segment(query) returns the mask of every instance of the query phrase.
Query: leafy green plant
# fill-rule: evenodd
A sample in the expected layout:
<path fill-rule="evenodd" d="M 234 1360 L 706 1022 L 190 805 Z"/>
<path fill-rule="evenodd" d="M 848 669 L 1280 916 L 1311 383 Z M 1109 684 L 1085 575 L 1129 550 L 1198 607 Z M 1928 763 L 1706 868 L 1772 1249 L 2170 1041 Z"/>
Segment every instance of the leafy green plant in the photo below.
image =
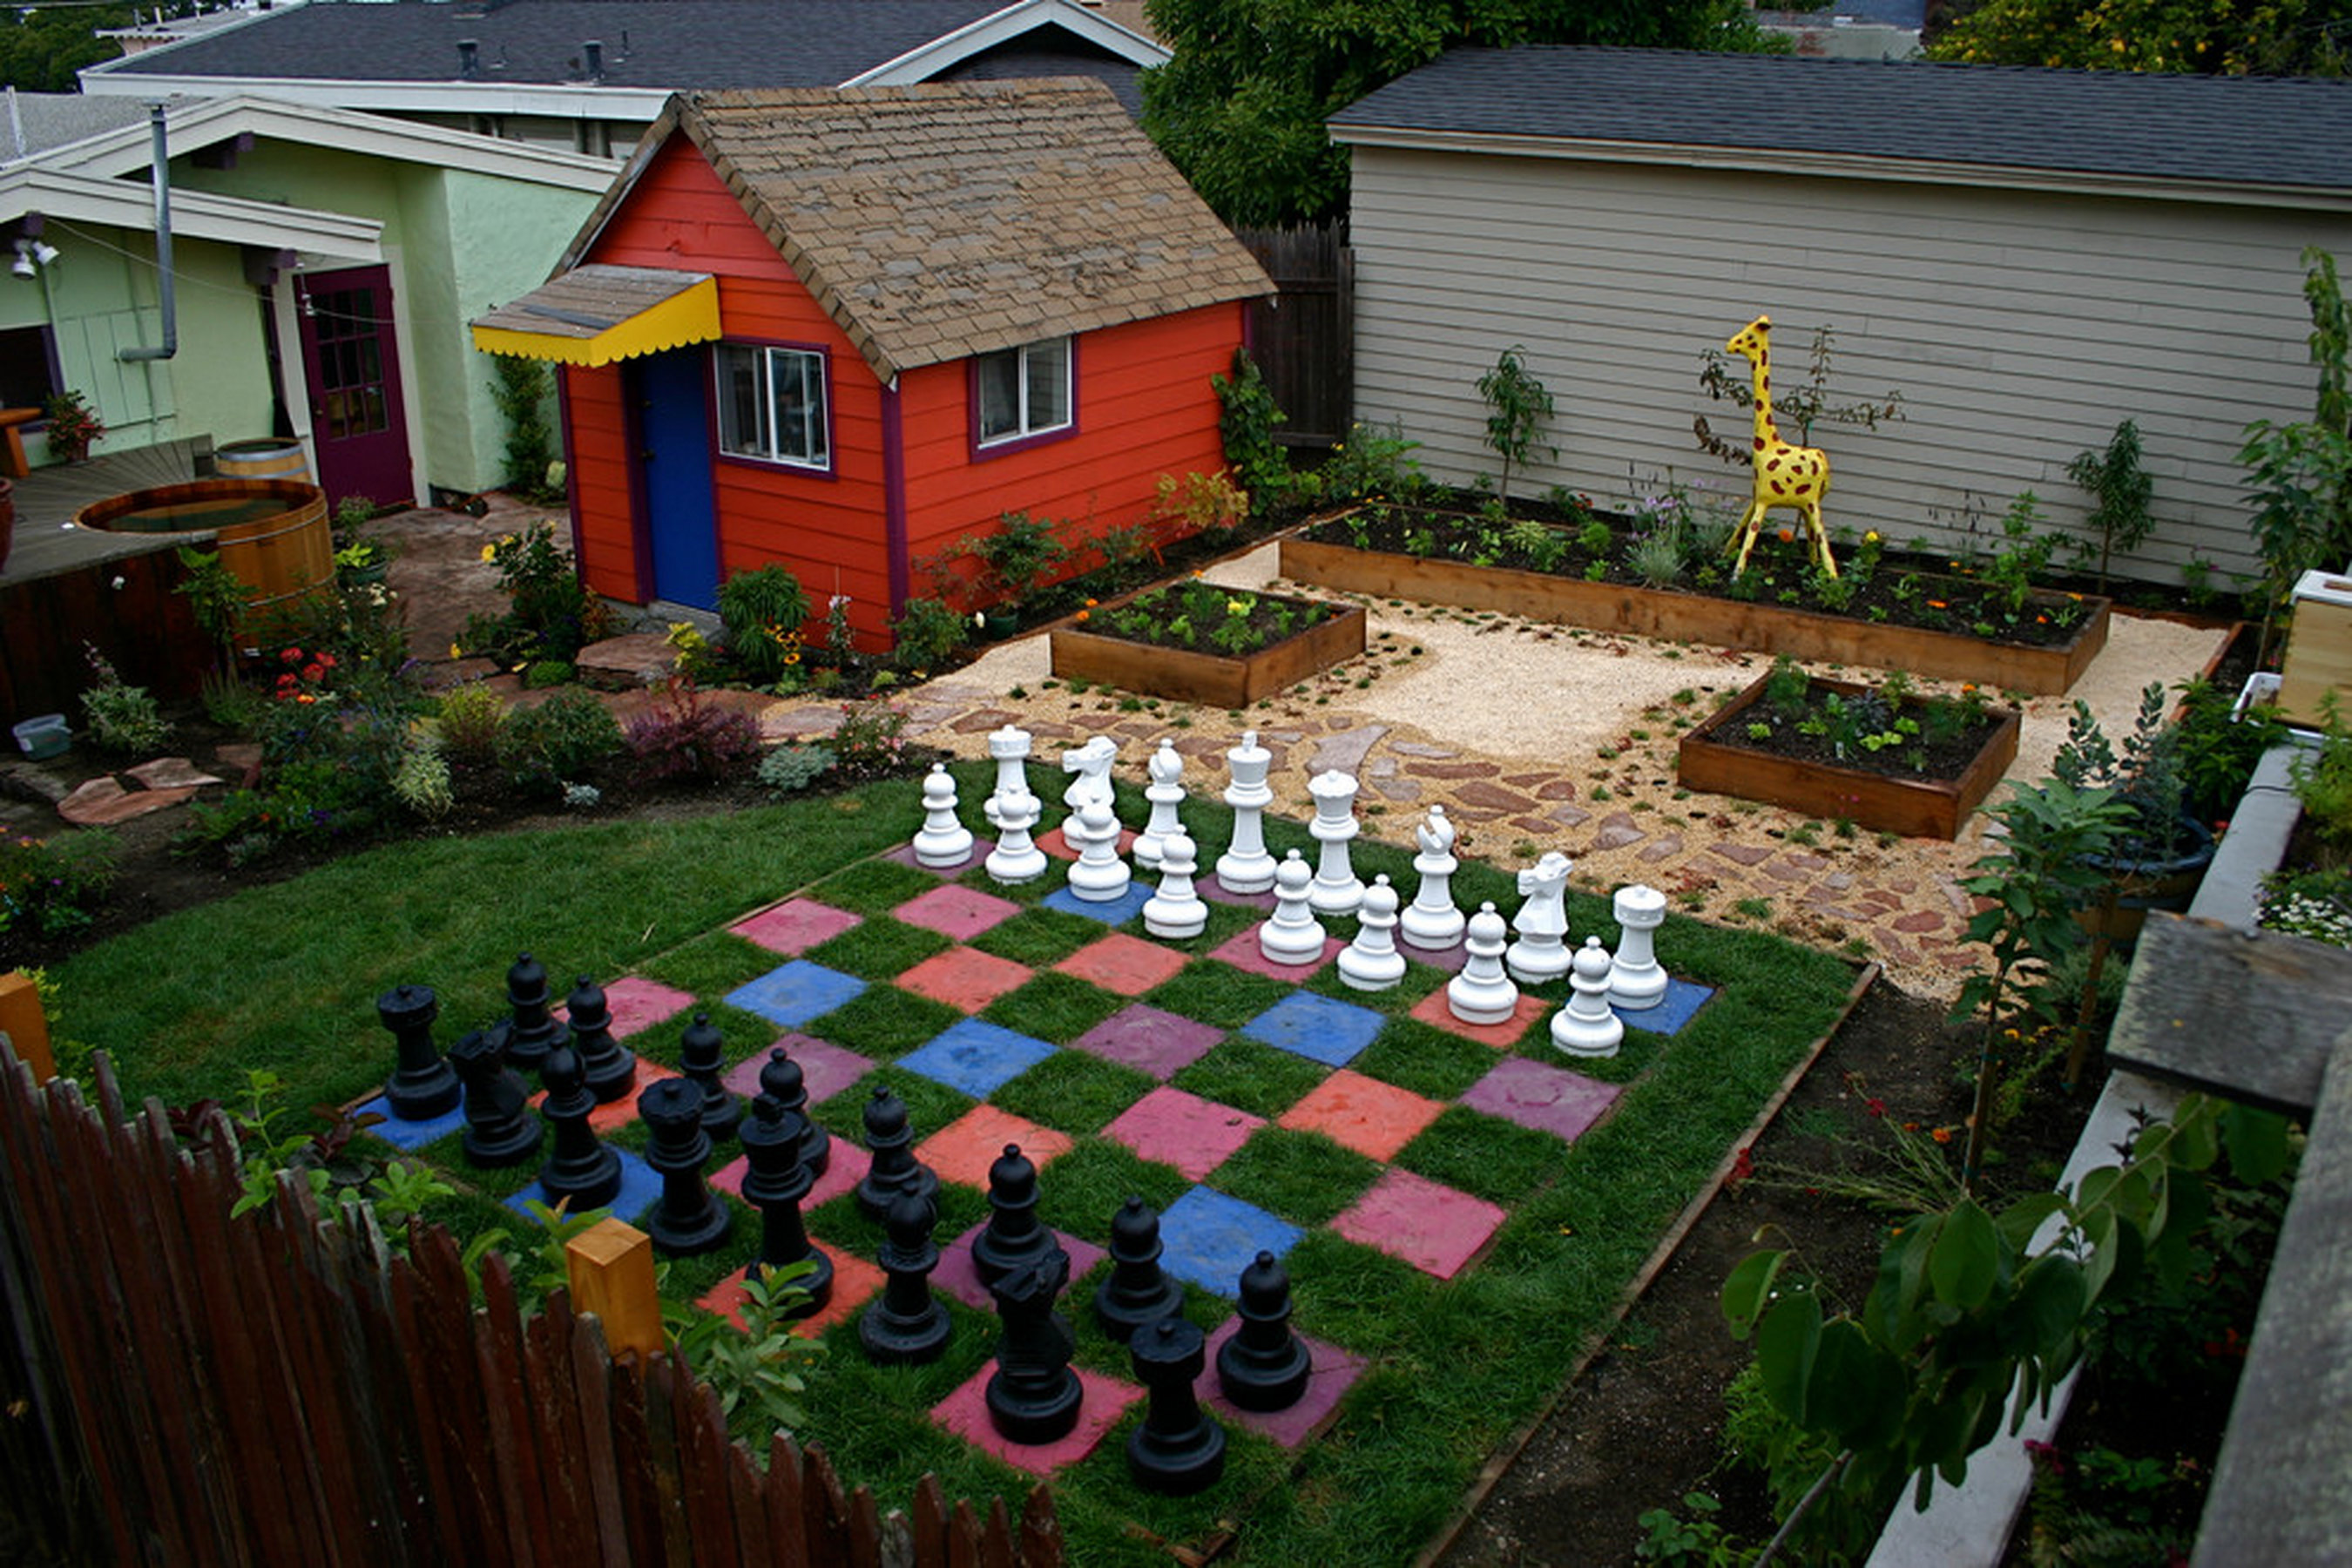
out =
<path fill-rule="evenodd" d="M 1685 1494 L 1681 1505 L 1690 1515 L 1686 1519 L 1673 1510 L 1662 1508 L 1647 1510 L 1636 1521 L 1645 1533 L 1634 1547 L 1635 1561 L 1674 1565 L 1677 1568 L 1723 1568 L 1755 1562 L 1759 1549 L 1744 1545 L 1723 1530 L 1714 1518 L 1722 1505 L 1706 1493 L 1694 1491 Z"/>
<path fill-rule="evenodd" d="M 1291 489 L 1289 460 L 1274 435 L 1285 416 L 1266 385 L 1261 369 L 1245 349 L 1235 349 L 1233 374 L 1213 374 L 1210 381 L 1220 404 L 1220 431 L 1226 461 L 1251 494 L 1265 500 L 1281 498 Z"/>
<path fill-rule="evenodd" d="M 509 712 L 497 736 L 495 754 L 514 786 L 528 793 L 551 796 L 560 794 L 564 784 L 579 779 L 624 748 L 624 735 L 609 710 L 592 693 L 579 687 L 560 688 L 543 702 Z"/>
<path fill-rule="evenodd" d="M 839 769 L 848 778 L 860 780 L 890 776 L 899 771 L 906 759 L 907 744 L 902 734 L 908 718 L 907 710 L 897 704 L 877 700 L 842 703 L 841 717 L 830 742 Z"/>
<path fill-rule="evenodd" d="M 809 615 L 810 603 L 797 578 L 783 566 L 772 563 L 755 569 L 730 574 L 718 589 L 718 607 L 726 630 L 728 650 L 752 682 L 764 685 L 775 681 L 790 664 L 798 664 L 802 647 L 799 631 Z"/>
<path fill-rule="evenodd" d="M 2104 451 L 2084 450 L 2068 464 L 2068 478 L 2090 494 L 2093 500 L 2084 522 L 2096 535 L 2097 574 L 2103 593 L 2109 583 L 2111 556 L 2116 550 L 2129 554 L 2147 539 L 2155 523 L 2150 508 L 2154 481 L 2141 465 L 2141 441 L 2135 420 L 2120 420 Z M 2087 541 L 2077 548 L 2086 561 L 2095 552 Z"/>
<path fill-rule="evenodd" d="M 771 1432 L 791 1433 L 805 1425 L 807 1417 L 799 1397 L 807 1390 L 805 1368 L 825 1353 L 825 1344 L 791 1332 L 795 1315 L 807 1310 L 809 1292 L 798 1281 L 814 1271 L 814 1264 L 806 1260 L 780 1268 L 754 1267 L 742 1280 L 741 1328 L 716 1314 L 699 1314 L 674 1337 L 673 1345 L 698 1377 L 718 1392 L 722 1409 L 731 1419 L 740 1412 L 756 1418 L 762 1436 Z"/>
<path fill-rule="evenodd" d="M 107 426 L 79 390 L 70 389 L 53 393 L 43 400 L 42 408 L 46 425 L 46 439 L 51 454 L 63 461 L 79 462 L 87 457 L 89 447 L 107 434 Z"/>
<path fill-rule="evenodd" d="M 555 453 L 547 407 L 553 383 L 546 363 L 519 355 L 493 355 L 494 377 L 489 385 L 493 403 L 507 426 L 503 452 L 506 487 L 536 502 L 548 503 L 561 498 L 562 485 L 553 481 Z"/>
<path fill-rule="evenodd" d="M 1014 606 L 1049 580 L 1070 558 L 1070 550 L 1061 540 L 1053 521 L 1018 510 L 1002 513 L 997 530 L 985 535 L 964 535 L 955 548 L 980 563 L 976 586 L 982 604 Z"/>
<path fill-rule="evenodd" d="M 455 803 L 449 765 L 436 745 L 418 745 L 404 751 L 392 778 L 392 789 L 396 799 L 415 815 L 433 821 L 446 816 Z"/>
<path fill-rule="evenodd" d="M 1490 410 L 1486 421 L 1484 437 L 1486 445 L 1503 459 L 1497 500 L 1507 502 L 1512 468 L 1525 468 L 1538 449 L 1556 455 L 1557 447 L 1539 445 L 1537 438 L 1541 427 L 1554 414 L 1554 399 L 1542 381 L 1526 367 L 1524 345 L 1515 343 L 1501 351 L 1494 366 L 1479 377 L 1475 386 Z"/>
<path fill-rule="evenodd" d="M 1994 553 L 1984 573 L 2007 614 L 2013 617 L 2022 613 L 2058 542 L 2057 537 L 2042 530 L 2038 497 L 2030 489 L 2019 493 L 2004 514 L 2000 524 L 2005 542 Z"/>
<path fill-rule="evenodd" d="M 16 927 L 33 929 L 47 938 L 66 935 L 89 926 L 117 875 L 118 841 L 105 829 L 85 829 L 45 840 L 26 835 L 0 836 L 0 933 Z"/>
<path fill-rule="evenodd" d="M 234 671 L 235 637 L 245 609 L 246 585 L 236 574 L 222 564 L 218 551 L 203 551 L 182 545 L 175 553 L 184 574 L 173 592 L 188 599 L 193 617 L 220 652 L 223 670 Z"/>
<path fill-rule="evenodd" d="M 464 765 L 481 766 L 495 761 L 508 714 L 506 700 L 482 681 L 467 681 L 442 691 L 438 697 L 436 726 L 444 752 Z"/>
<path fill-rule="evenodd" d="M 836 757 L 832 748 L 814 744 L 785 744 L 773 749 L 761 761 L 758 770 L 758 781 L 771 795 L 782 795 L 806 788 L 833 767 Z"/>
<path fill-rule="evenodd" d="M 96 683 L 80 694 L 80 703 L 96 742 L 107 751 L 131 754 L 154 752 L 169 742 L 173 729 L 162 716 L 159 703 L 146 688 L 125 682 L 114 667 L 91 643 L 84 642 L 85 657 Z"/>
<path fill-rule="evenodd" d="M 484 547 L 481 559 L 497 569 L 499 589 L 509 597 L 509 610 L 503 617 L 471 619 L 459 641 L 469 651 L 485 653 L 519 665 L 541 658 L 568 659 L 602 634 L 607 619 L 602 602 L 591 595 L 578 575 L 569 554 L 557 545 L 553 522 L 541 518 Z"/>
<path fill-rule="evenodd" d="M 954 656 L 969 638 L 971 628 L 967 620 L 938 598 L 921 597 L 908 600 L 893 629 L 894 646 L 899 664 L 909 669 L 926 671 L 939 668 Z"/>
<path fill-rule="evenodd" d="M 2268 666 L 2273 637 L 2300 574 L 2311 567 L 2345 560 L 2352 552 L 2352 315 L 2344 300 L 2334 257 L 2315 246 L 2302 253 L 2306 273 L 2304 289 L 2313 324 L 2308 349 L 2319 378 L 2312 419 L 2281 424 L 2261 419 L 2249 425 L 2237 460 L 2247 471 L 2255 539 L 2264 563 L 2260 661 Z"/>
<path fill-rule="evenodd" d="M 1903 393 L 1891 389 L 1883 397 L 1832 404 L 1828 393 L 1834 347 L 1834 327 L 1825 322 L 1816 329 L 1808 357 L 1808 374 L 1802 382 L 1782 375 L 1770 392 L 1775 414 L 1785 426 L 1793 427 L 1796 444 L 1811 445 L 1812 426 L 1822 421 L 1874 430 L 1880 422 L 1903 419 Z M 1745 361 L 1735 361 L 1718 347 L 1704 349 L 1698 380 L 1711 399 L 1729 401 L 1743 411 L 1754 407 L 1751 368 Z M 1716 437 L 1704 416 L 1694 417 L 1694 432 L 1700 448 L 1725 461 L 1744 466 L 1750 462 L 1751 443 Z"/>

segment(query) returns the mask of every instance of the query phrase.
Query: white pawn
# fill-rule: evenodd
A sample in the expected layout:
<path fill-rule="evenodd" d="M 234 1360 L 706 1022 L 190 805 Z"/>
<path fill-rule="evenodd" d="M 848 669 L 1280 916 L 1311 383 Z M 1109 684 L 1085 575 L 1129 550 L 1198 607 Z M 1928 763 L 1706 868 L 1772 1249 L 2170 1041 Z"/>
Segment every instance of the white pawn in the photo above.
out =
<path fill-rule="evenodd" d="M 1307 785 L 1317 811 L 1308 830 L 1321 847 L 1319 861 L 1313 879 L 1310 898 L 1313 908 L 1320 914 L 1351 914 L 1360 906 L 1365 886 L 1351 868 L 1349 845 L 1360 829 L 1352 811 L 1359 786 L 1354 777 L 1333 769 L 1313 778 Z"/>
<path fill-rule="evenodd" d="M 1310 868 L 1295 849 L 1288 852 L 1275 873 L 1276 904 L 1269 920 L 1260 927 L 1259 945 L 1262 953 L 1269 962 L 1292 967 L 1318 964 L 1323 957 L 1328 933 L 1311 911 L 1309 897 Z"/>
<path fill-rule="evenodd" d="M 1207 920 L 1207 908 L 1195 890 L 1192 879 L 1197 867 L 1196 849 L 1191 838 L 1180 826 L 1164 838 L 1160 866 L 1161 879 L 1154 895 L 1143 905 L 1142 913 L 1147 931 L 1153 936 L 1174 941 L 1200 936 Z"/>
<path fill-rule="evenodd" d="M 1526 900 L 1512 922 L 1521 940 L 1511 944 L 1506 955 L 1510 974 L 1522 984 L 1540 984 L 1558 979 L 1568 972 L 1571 959 L 1564 942 L 1569 928 L 1563 901 L 1572 862 L 1556 850 L 1543 855 L 1535 867 L 1522 869 L 1517 877 L 1517 889 Z"/>
<path fill-rule="evenodd" d="M 1117 742 L 1107 735 L 1097 735 L 1076 749 L 1063 752 L 1062 764 L 1066 772 L 1076 775 L 1062 799 L 1074 816 L 1090 801 L 1097 801 L 1109 807 L 1115 796 L 1108 772 L 1117 755 Z"/>
<path fill-rule="evenodd" d="M 1630 1011 L 1644 1010 L 1660 1005 L 1668 987 L 1668 973 L 1654 958 L 1653 935 L 1664 920 L 1666 899 L 1661 891 L 1638 883 L 1618 889 L 1612 900 L 1612 911 L 1623 932 L 1611 969 L 1609 999 L 1615 1007 Z"/>
<path fill-rule="evenodd" d="M 1507 927 L 1490 900 L 1466 921 L 1467 958 L 1464 968 L 1447 985 L 1448 1006 L 1457 1018 L 1473 1025 L 1495 1025 L 1507 1022 L 1516 1011 L 1519 992 L 1505 973 L 1503 956 Z"/>
<path fill-rule="evenodd" d="M 1160 868 L 1167 838 L 1182 830 L 1177 809 L 1185 797 L 1181 780 L 1184 763 L 1170 739 L 1163 739 L 1146 766 L 1150 781 L 1144 792 L 1151 815 L 1130 849 L 1138 866 L 1148 870 Z"/>
<path fill-rule="evenodd" d="M 1264 844 L 1262 813 L 1274 797 L 1265 782 L 1273 753 L 1257 744 L 1256 731 L 1247 731 L 1226 755 L 1233 780 L 1222 797 L 1235 814 L 1230 847 L 1217 861 L 1215 875 L 1221 887 L 1234 894 L 1262 893 L 1275 884 L 1276 866 Z"/>
<path fill-rule="evenodd" d="M 1398 921 L 1398 898 L 1384 873 L 1366 889 L 1359 914 L 1359 929 L 1353 941 L 1338 955 L 1337 967 L 1343 982 L 1351 988 L 1367 991 L 1388 989 L 1397 984 L 1406 973 L 1407 962 L 1394 946 L 1393 932 Z"/>
<path fill-rule="evenodd" d="M 1080 846 L 1080 857 L 1068 873 L 1068 887 L 1076 898 L 1087 902 L 1112 902 L 1127 893 L 1132 872 L 1117 853 L 1120 828 L 1108 803 L 1091 800 L 1064 824 L 1065 838 Z"/>
<path fill-rule="evenodd" d="M 954 780 L 943 764 L 934 763 L 921 788 L 926 816 L 924 826 L 914 836 L 913 847 L 918 863 L 927 868 L 946 868 L 960 866 L 969 858 L 974 844 L 973 835 L 961 826 L 955 814 L 958 801 Z"/>
<path fill-rule="evenodd" d="M 1443 951 L 1462 940 L 1466 918 L 1453 901 L 1449 882 L 1459 863 L 1451 852 L 1457 834 L 1440 805 L 1432 805 L 1427 821 L 1415 830 L 1419 849 L 1412 865 L 1420 879 L 1414 900 L 1401 915 L 1399 935 L 1407 945 L 1426 951 Z"/>
<path fill-rule="evenodd" d="M 1611 960 L 1599 937 L 1591 935 L 1573 956 L 1570 982 L 1572 992 L 1571 1000 L 1554 1016 L 1550 1027 L 1553 1042 L 1559 1050 L 1579 1057 L 1601 1058 L 1617 1055 L 1625 1027 L 1609 1005 Z"/>
<path fill-rule="evenodd" d="M 1028 786 L 1024 763 L 1031 752 L 1032 737 L 1025 731 L 1010 725 L 990 733 L 987 746 L 997 769 L 996 787 L 983 804 L 983 813 L 996 833 L 996 843 L 982 863 L 990 878 L 1003 885 L 1024 883 L 1043 876 L 1047 867 L 1046 856 L 1034 846 L 1031 831 L 1042 814 L 1042 805 Z"/>

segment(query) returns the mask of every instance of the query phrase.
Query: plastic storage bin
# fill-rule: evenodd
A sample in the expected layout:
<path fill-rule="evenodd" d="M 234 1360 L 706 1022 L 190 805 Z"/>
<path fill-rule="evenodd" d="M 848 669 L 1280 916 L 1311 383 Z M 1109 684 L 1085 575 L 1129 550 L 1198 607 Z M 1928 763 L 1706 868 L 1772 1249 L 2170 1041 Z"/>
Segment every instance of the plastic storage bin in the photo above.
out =
<path fill-rule="evenodd" d="M 64 752 L 69 745 L 70 732 L 64 715 L 52 713 L 39 716 L 18 722 L 13 726 L 13 734 L 19 747 L 25 753 L 37 760 L 53 757 Z"/>

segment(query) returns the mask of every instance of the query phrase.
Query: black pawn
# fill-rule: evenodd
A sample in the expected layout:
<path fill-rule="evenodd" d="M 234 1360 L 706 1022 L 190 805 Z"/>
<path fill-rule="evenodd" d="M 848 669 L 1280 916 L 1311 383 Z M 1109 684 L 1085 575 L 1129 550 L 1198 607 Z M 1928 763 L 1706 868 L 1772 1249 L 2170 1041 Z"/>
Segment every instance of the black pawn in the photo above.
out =
<path fill-rule="evenodd" d="M 1288 1326 L 1291 1305 L 1288 1276 L 1271 1252 L 1261 1251 L 1239 1277 L 1239 1328 L 1219 1350 L 1216 1364 L 1221 1390 L 1232 1405 L 1248 1411 L 1269 1412 L 1288 1408 L 1304 1394 L 1311 1369 L 1309 1353 Z"/>
<path fill-rule="evenodd" d="M 702 1095 L 699 1087 L 679 1077 L 658 1080 L 639 1094 L 636 1110 L 650 1133 L 646 1163 L 663 1176 L 663 1192 L 646 1227 L 656 1249 L 673 1257 L 709 1251 L 727 1239 L 733 1215 L 707 1182 L 704 1170 L 712 1152 L 712 1142 L 701 1128 Z"/>
<path fill-rule="evenodd" d="M 520 953 L 507 975 L 507 993 L 511 1016 L 501 1027 L 506 1063 L 521 1072 L 539 1071 L 551 1049 L 569 1039 L 569 1026 L 552 1014 L 552 996 L 546 970 L 530 952 Z"/>
<path fill-rule="evenodd" d="M 761 1092 L 777 1098 L 787 1109 L 809 1118 L 809 1134 L 803 1144 L 803 1158 L 814 1176 L 823 1177 L 829 1166 L 831 1151 L 829 1132 L 810 1115 L 803 1071 L 781 1045 L 772 1047 L 769 1058 L 757 1075 Z"/>
<path fill-rule="evenodd" d="M 621 1189 L 623 1172 L 617 1153 L 603 1142 L 588 1121 L 597 1101 L 586 1086 L 577 1054 L 568 1043 L 558 1043 L 542 1064 L 541 1075 L 547 1092 L 540 1112 L 552 1131 L 551 1154 L 541 1168 L 541 1183 L 550 1205 L 567 1205 L 572 1216 L 609 1204 Z"/>
<path fill-rule="evenodd" d="M 985 1402 L 994 1428 L 1009 1441 L 1039 1446 L 1058 1440 L 1076 1427 L 1083 1395 L 1082 1386 L 1069 1365 L 1076 1338 L 1066 1318 L 1055 1310 L 1055 1299 L 1068 1281 L 1068 1254 L 1055 1247 L 1041 1262 L 1027 1265 L 991 1285 L 1003 1331 L 998 1352 L 998 1369 L 986 1383 Z"/>
<path fill-rule="evenodd" d="M 1223 1474 L 1227 1439 L 1222 1426 L 1202 1410 L 1194 1392 L 1194 1381 L 1205 1365 L 1204 1339 L 1199 1327 L 1181 1318 L 1168 1317 L 1138 1331 L 1129 1345 L 1136 1375 L 1150 1392 L 1146 1420 L 1130 1434 L 1126 1447 L 1130 1471 L 1139 1487 L 1166 1495 L 1187 1496 L 1213 1485 Z"/>
<path fill-rule="evenodd" d="M 684 1077 L 702 1092 L 701 1126 L 707 1137 L 721 1142 L 734 1138 L 742 1114 L 741 1102 L 724 1086 L 720 1077 L 724 1065 L 724 1041 L 720 1031 L 709 1022 L 708 1013 L 698 1011 L 681 1037 L 681 1065 Z"/>
<path fill-rule="evenodd" d="M 464 1156 L 469 1163 L 486 1168 L 517 1164 L 536 1152 L 542 1140 L 542 1126 L 528 1108 L 529 1089 L 524 1080 L 506 1063 L 494 1032 L 474 1031 L 457 1041 L 446 1054 L 464 1086 L 466 1126 L 463 1140 Z"/>
<path fill-rule="evenodd" d="M 611 1016 L 604 991 L 586 975 L 580 976 L 566 1003 L 573 1047 L 580 1059 L 587 1086 L 600 1104 L 624 1099 L 635 1086 L 636 1063 L 634 1053 L 618 1042 L 611 1033 Z"/>
<path fill-rule="evenodd" d="M 872 1155 L 868 1173 L 855 1190 L 860 1212 L 878 1223 L 886 1222 L 890 1204 L 902 1191 L 936 1205 L 939 1188 L 938 1176 L 914 1158 L 911 1149 L 913 1136 L 904 1101 L 886 1087 L 877 1087 L 863 1111 L 866 1145 Z"/>
<path fill-rule="evenodd" d="M 1037 1219 L 1037 1169 L 1015 1143 L 1007 1143 L 990 1169 L 988 1200 L 992 1210 L 985 1229 L 972 1241 L 971 1260 L 980 1280 L 988 1286 L 1015 1270 L 1039 1262 L 1059 1246 L 1054 1237 Z"/>
<path fill-rule="evenodd" d="M 814 1177 L 802 1157 L 807 1122 L 771 1096 L 763 1094 L 753 1100 L 751 1115 L 741 1123 L 740 1134 L 749 1166 L 740 1188 L 742 1198 L 761 1209 L 762 1240 L 757 1264 L 776 1269 L 805 1261 L 814 1269 L 796 1281 L 810 1297 L 805 1309 L 792 1315 L 803 1317 L 822 1308 L 829 1299 L 835 1274 L 832 1259 L 810 1242 L 799 1206 L 813 1186 Z"/>
<path fill-rule="evenodd" d="M 1118 1342 L 1129 1342 L 1137 1330 L 1161 1319 L 1181 1316 L 1184 1299 L 1181 1286 L 1166 1273 L 1159 1262 L 1164 1249 L 1160 1236 L 1160 1217 L 1139 1196 L 1130 1195 L 1112 1221 L 1110 1249 L 1113 1268 L 1096 1291 L 1095 1311 L 1106 1331 Z"/>
<path fill-rule="evenodd" d="M 892 1202 L 887 1221 L 887 1237 L 876 1258 L 887 1276 L 882 1295 L 859 1319 L 858 1335 L 869 1360 L 877 1364 L 924 1363 L 939 1358 L 951 1335 L 951 1321 L 945 1306 L 932 1296 L 928 1281 L 940 1257 L 931 1237 L 936 1215 L 929 1202 L 903 1193 Z"/>
<path fill-rule="evenodd" d="M 385 1086 L 385 1096 L 393 1116 L 403 1121 L 428 1121 L 457 1108 L 463 1090 L 457 1075 L 432 1041 L 432 1026 L 438 1014 L 436 994 L 430 987 L 404 984 L 380 997 L 376 1006 L 382 1025 L 394 1034 L 396 1043 L 396 1068 Z"/>

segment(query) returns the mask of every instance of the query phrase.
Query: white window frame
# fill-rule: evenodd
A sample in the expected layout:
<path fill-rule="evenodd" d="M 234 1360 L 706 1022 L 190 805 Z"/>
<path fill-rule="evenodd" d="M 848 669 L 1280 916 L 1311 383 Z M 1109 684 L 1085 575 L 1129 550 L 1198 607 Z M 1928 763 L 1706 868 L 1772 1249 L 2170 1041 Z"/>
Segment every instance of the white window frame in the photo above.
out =
<path fill-rule="evenodd" d="M 718 444 L 720 456 L 821 472 L 831 472 L 829 357 L 820 349 L 721 342 L 714 357 L 717 382 Z M 760 395 L 753 415 L 755 429 L 741 430 L 734 382 L 736 367 L 748 363 L 755 367 Z M 800 385 L 814 390 L 814 398 L 789 417 L 778 405 L 778 369 L 786 365 L 800 371 Z M 796 433 L 801 439 L 789 450 L 784 437 Z"/>
<path fill-rule="evenodd" d="M 989 447 L 1069 430 L 1076 423 L 1072 338 L 1064 335 L 977 357 L 974 419 L 979 447 Z M 1005 427 L 992 431 L 990 415 L 991 367 L 1009 362 L 1014 367 L 1013 419 Z M 1032 407 L 1040 372 L 1058 378 L 1060 392 L 1060 418 L 1048 423 L 1035 420 Z"/>

